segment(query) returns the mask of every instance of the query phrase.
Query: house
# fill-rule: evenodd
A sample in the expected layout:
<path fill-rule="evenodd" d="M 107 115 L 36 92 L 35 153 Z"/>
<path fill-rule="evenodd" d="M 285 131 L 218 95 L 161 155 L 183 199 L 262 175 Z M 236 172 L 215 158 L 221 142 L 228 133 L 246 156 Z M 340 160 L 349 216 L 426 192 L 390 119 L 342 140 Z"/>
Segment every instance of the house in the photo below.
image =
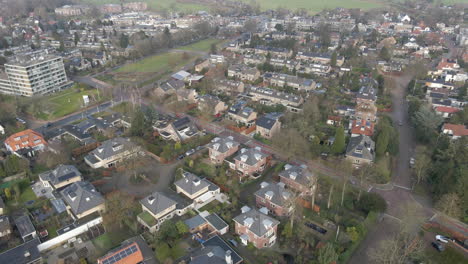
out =
<path fill-rule="evenodd" d="M 257 118 L 257 112 L 256 112 L 251 108 L 246 106 L 247 102 L 241 100 L 237 102 L 228 109 L 228 119 L 232 120 L 233 121 L 237 124 L 241 126 L 250 127 L 254 125 L 255 121 Z"/>
<path fill-rule="evenodd" d="M 248 90 L 248 95 L 252 101 L 258 101 L 262 104 L 269 105 L 273 105 L 280 104 L 284 106 L 289 110 L 293 112 L 297 112 L 301 111 L 300 106 L 303 104 L 304 100 L 302 96 L 284 92 L 268 88 L 250 86 Z"/>
<path fill-rule="evenodd" d="M 22 214 L 21 216 L 17 217 L 14 221 L 17 228 L 21 237 L 23 240 L 25 242 L 31 239 L 37 238 L 37 234 L 36 230 L 29 217 L 28 214 Z"/>
<path fill-rule="evenodd" d="M 19 156 L 30 156 L 28 157 L 34 156 L 36 151 L 41 151 L 45 149 L 47 145 L 47 143 L 41 134 L 31 129 L 28 129 L 23 131 L 16 133 L 10 136 L 6 139 L 4 143 L 7 150 Z"/>
<path fill-rule="evenodd" d="M 209 157 L 211 161 L 215 164 L 221 164 L 224 160 L 238 151 L 239 147 L 240 144 L 233 140 L 235 139 L 231 136 L 223 138 L 216 137 L 207 145 L 207 147 L 209 151 Z"/>
<path fill-rule="evenodd" d="M 160 192 L 154 192 L 140 201 L 142 208 L 143 212 L 138 215 L 137 219 L 139 223 L 146 227 L 152 232 L 157 231 L 162 223 L 167 220 L 172 218 L 175 214 L 177 203 L 174 199 L 168 197 L 167 195 Z"/>
<path fill-rule="evenodd" d="M 143 263 L 144 259 L 143 255 L 137 243 L 133 242 L 128 244 L 123 245 L 113 250 L 97 260 L 97 263 L 100 264 L 129 263 L 127 264 L 133 263 L 131 264 Z"/>
<path fill-rule="evenodd" d="M 375 156 L 375 144 L 373 140 L 369 136 L 363 135 L 358 135 L 360 136 L 351 137 L 347 146 L 346 153 L 346 159 L 351 161 L 354 166 L 358 167 L 363 164 L 373 163 Z"/>
<path fill-rule="evenodd" d="M 374 132 L 374 122 L 369 121 L 362 119 L 360 120 L 353 120 L 352 124 L 351 125 L 351 134 L 352 136 L 361 135 L 372 136 Z"/>
<path fill-rule="evenodd" d="M 200 97 L 198 101 L 198 109 L 203 112 L 210 113 L 215 116 L 219 115 L 223 112 L 227 110 L 228 106 L 216 96 L 211 95 L 207 94 Z"/>
<path fill-rule="evenodd" d="M 194 251 L 189 258 L 186 263 L 191 264 L 239 264 L 243 262 L 243 258 L 237 253 L 220 237 L 216 235 L 203 242 L 201 248 Z"/>
<path fill-rule="evenodd" d="M 316 88 L 316 84 L 313 80 L 296 76 L 286 74 L 278 73 L 266 72 L 263 76 L 264 82 L 268 85 L 279 87 L 284 87 L 286 86 L 294 88 L 297 91 L 310 91 Z"/>
<path fill-rule="evenodd" d="M 156 95 L 160 97 L 169 95 L 174 94 L 175 94 L 177 90 L 186 88 L 185 87 L 185 85 L 184 81 L 177 80 L 173 79 L 166 81 L 161 83 L 156 87 L 154 91 Z"/>
<path fill-rule="evenodd" d="M 229 225 L 215 213 L 211 213 L 204 211 L 199 214 L 195 216 L 184 221 L 184 222 L 188 227 L 190 233 L 195 233 L 202 232 L 211 234 L 223 235 L 227 233 L 229 229 Z"/>
<path fill-rule="evenodd" d="M 39 174 L 39 179 L 44 187 L 51 187 L 54 189 L 58 189 L 78 181 L 82 181 L 82 175 L 75 166 L 71 165 L 58 165 L 54 170 L 50 170 Z"/>
<path fill-rule="evenodd" d="M 8 236 L 11 234 L 11 225 L 8 216 L 4 215 L 0 216 L 0 238 Z"/>
<path fill-rule="evenodd" d="M 40 238 L 36 238 L 31 240 L 13 248 L 6 251 L 0 253 L 0 263 L 28 264 L 39 264 L 43 263 L 41 255 L 38 249 L 38 245 L 42 242 L 38 239 Z"/>
<path fill-rule="evenodd" d="M 172 140 L 176 142 L 184 141 L 194 137 L 198 134 L 198 129 L 191 119 L 187 116 L 174 120 L 160 123 L 156 128 L 156 129 L 163 139 L 168 140 Z"/>
<path fill-rule="evenodd" d="M 252 243 L 256 248 L 260 249 L 265 247 L 269 247 L 273 246 L 276 242 L 277 236 L 277 229 L 280 222 L 273 218 L 254 209 L 244 206 L 241 210 L 241 214 L 237 216 L 233 219 L 235 223 L 235 233 L 239 235 L 241 240 L 244 245 L 248 245 L 248 243 Z"/>
<path fill-rule="evenodd" d="M 176 89 L 177 100 L 180 102 L 187 102 L 188 104 L 192 104 L 197 102 L 198 100 L 198 94 L 195 89 L 178 89 L 177 91 Z"/>
<path fill-rule="evenodd" d="M 60 193 L 64 202 L 67 207 L 67 211 L 70 216 L 75 219 L 79 219 L 94 213 L 97 212 L 99 213 L 105 211 L 105 201 L 103 197 L 95 188 L 91 183 L 84 181 L 78 181 L 80 182 L 75 182 L 63 189 Z"/>
<path fill-rule="evenodd" d="M 292 189 L 300 193 L 307 194 L 311 193 L 311 188 L 313 184 L 315 179 L 312 177 L 315 177 L 307 168 L 306 166 L 301 166 L 286 164 L 283 171 L 279 172 L 280 182 L 284 183 L 287 187 Z"/>
<path fill-rule="evenodd" d="M 136 156 L 140 150 L 140 148 L 128 139 L 119 137 L 102 142 L 101 146 L 100 146 L 88 154 L 84 159 L 87 164 L 94 169 L 99 168 L 107 168 L 115 166 L 117 163 L 129 158 Z"/>
<path fill-rule="evenodd" d="M 295 59 L 299 60 L 309 62 L 322 64 L 327 65 L 331 63 L 332 55 L 327 53 L 320 53 L 302 52 L 298 52 Z M 340 67 L 344 64 L 344 60 L 345 60 L 343 56 L 337 56 L 336 62 L 336 66 Z"/>
<path fill-rule="evenodd" d="M 445 118 L 449 118 L 455 113 L 459 112 L 460 110 L 460 109 L 452 107 L 446 106 L 437 106 L 436 108 L 435 106 L 435 111 L 440 115 Z"/>
<path fill-rule="evenodd" d="M 337 126 L 341 125 L 342 118 L 339 116 L 328 116 L 326 124 L 327 123 L 328 125 Z"/>
<path fill-rule="evenodd" d="M 276 216 L 286 216 L 290 214 L 292 209 L 291 203 L 296 202 L 290 200 L 294 198 L 291 192 L 285 189 L 285 184 L 281 182 L 277 183 L 271 183 L 263 182 L 260 184 L 261 188 L 255 192 L 256 204 L 259 208 L 265 207 Z"/>
<path fill-rule="evenodd" d="M 293 53 L 293 51 L 285 48 L 279 48 L 267 46 L 258 46 L 254 48 L 254 50 L 255 54 L 259 54 L 264 55 L 270 54 L 273 56 L 291 57 Z"/>
<path fill-rule="evenodd" d="M 234 64 L 229 66 L 228 71 L 228 77 L 235 78 L 244 81 L 248 81 L 253 82 L 260 78 L 260 72 L 258 69 L 250 67 L 246 65 L 242 64 Z"/>
<path fill-rule="evenodd" d="M 211 54 L 209 59 L 210 63 L 215 64 L 223 64 L 225 61 L 225 57 L 223 55 L 219 55 Z"/>
<path fill-rule="evenodd" d="M 464 125 L 459 125 L 455 124 L 445 123 L 442 128 L 442 133 L 443 133 L 447 135 L 452 139 L 455 140 L 460 138 L 464 136 L 468 136 L 468 127 Z"/>
<path fill-rule="evenodd" d="M 190 79 L 188 78 L 192 75 L 189 72 L 182 70 L 170 76 L 173 78 L 173 79 L 181 81 L 186 82 Z"/>
<path fill-rule="evenodd" d="M 356 111 L 355 116 L 357 119 L 361 119 L 365 120 L 374 121 L 376 120 L 377 110 L 375 103 L 377 99 L 376 93 L 378 93 L 374 87 L 377 85 L 376 81 L 370 78 L 365 78 L 360 82 L 363 84 L 358 93 L 356 97 Z"/>
<path fill-rule="evenodd" d="M 202 179 L 196 175 L 189 172 L 182 172 L 182 178 L 174 183 L 176 187 L 176 192 L 185 195 L 188 199 L 192 200 L 196 203 L 201 204 L 206 203 L 214 199 L 215 195 L 220 193 L 220 188 L 214 184 L 205 179 Z"/>
<path fill-rule="evenodd" d="M 281 130 L 281 123 L 278 115 L 274 115 L 274 114 L 269 113 L 264 115 L 257 119 L 256 124 L 256 133 L 261 136 L 265 138 L 270 139 Z"/>
<path fill-rule="evenodd" d="M 244 148 L 239 151 L 239 154 L 235 156 L 230 164 L 231 169 L 237 170 L 242 176 L 255 176 L 259 174 L 264 170 L 267 165 L 268 159 L 267 161 L 268 155 L 261 152 L 260 148 L 254 148 L 246 149 Z"/>
<path fill-rule="evenodd" d="M 218 93 L 224 93 L 228 95 L 236 95 L 244 92 L 244 83 L 240 81 L 237 81 L 225 79 L 220 79 L 222 80 L 217 81 L 215 86 L 217 86 L 215 88 Z"/>
<path fill-rule="evenodd" d="M 251 65 L 257 65 L 265 63 L 267 59 L 266 58 L 264 55 L 256 54 L 247 54 L 243 56 L 243 60 L 244 64 Z"/>

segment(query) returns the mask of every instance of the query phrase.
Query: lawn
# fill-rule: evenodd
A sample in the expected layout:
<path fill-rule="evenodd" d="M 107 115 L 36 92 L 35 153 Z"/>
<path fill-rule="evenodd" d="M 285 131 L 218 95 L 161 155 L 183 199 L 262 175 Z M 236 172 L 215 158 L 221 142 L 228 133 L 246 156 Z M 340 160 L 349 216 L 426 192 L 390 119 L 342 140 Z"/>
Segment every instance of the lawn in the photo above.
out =
<path fill-rule="evenodd" d="M 218 44 L 222 42 L 221 40 L 215 39 L 205 39 L 207 40 L 202 40 L 192 44 L 185 46 L 183 46 L 179 48 L 180 50 L 195 51 L 209 52 L 212 44 Z"/>
<path fill-rule="evenodd" d="M 304 8 L 312 12 L 319 12 L 326 8 L 333 9 L 337 7 L 350 8 L 355 8 L 370 9 L 380 7 L 384 5 L 384 1 L 374 0 L 291 0 L 287 1 L 283 0 L 256 0 L 260 5 L 262 9 L 275 9 L 279 7 L 287 8 L 293 10 Z M 250 0 L 241 0 L 245 2 L 250 2 Z"/>
<path fill-rule="evenodd" d="M 188 54 L 180 53 L 165 53 L 156 55 L 146 58 L 135 63 L 125 65 L 116 70 L 116 72 L 126 73 L 130 73 L 135 72 L 133 73 L 148 72 L 157 72 L 165 70 L 172 69 L 182 66 L 190 61 L 193 57 Z"/>
<path fill-rule="evenodd" d="M 51 113 L 49 115 L 49 119 L 53 119 L 61 117 L 75 112 L 82 108 L 84 103 L 83 100 L 83 96 L 87 95 L 91 98 L 98 95 L 98 91 L 94 89 L 92 90 L 84 90 L 78 91 L 72 90 L 66 90 L 52 96 L 48 98 L 47 102 L 51 103 L 52 109 Z"/>

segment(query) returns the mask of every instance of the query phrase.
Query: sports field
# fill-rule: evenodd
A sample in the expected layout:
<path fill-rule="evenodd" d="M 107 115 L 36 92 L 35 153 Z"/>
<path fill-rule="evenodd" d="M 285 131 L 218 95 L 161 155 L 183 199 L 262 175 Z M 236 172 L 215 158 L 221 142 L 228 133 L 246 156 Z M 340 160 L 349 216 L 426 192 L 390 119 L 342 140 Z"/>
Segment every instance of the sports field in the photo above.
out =
<path fill-rule="evenodd" d="M 189 62 L 193 57 L 189 53 L 175 52 L 171 52 L 169 53 L 165 53 L 148 57 L 135 63 L 125 65 L 117 69 L 115 72 L 123 73 L 124 72 L 133 72 L 137 73 L 142 72 L 158 72 L 163 71 L 169 69 L 174 69 L 178 67 L 182 66 Z"/>

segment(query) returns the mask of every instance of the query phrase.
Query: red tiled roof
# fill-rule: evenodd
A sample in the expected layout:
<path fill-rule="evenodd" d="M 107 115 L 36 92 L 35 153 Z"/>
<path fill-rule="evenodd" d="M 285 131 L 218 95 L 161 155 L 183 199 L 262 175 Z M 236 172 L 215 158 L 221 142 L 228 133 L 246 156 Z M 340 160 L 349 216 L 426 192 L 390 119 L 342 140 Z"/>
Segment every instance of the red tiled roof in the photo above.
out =
<path fill-rule="evenodd" d="M 446 123 L 443 127 L 443 130 L 450 130 L 454 136 L 468 136 L 468 128 L 463 125 L 459 125 Z"/>
<path fill-rule="evenodd" d="M 5 140 L 5 144 L 9 146 L 11 150 L 15 152 L 21 149 L 29 148 L 33 148 L 42 145 L 46 145 L 47 143 L 41 134 L 30 129 L 28 129 L 14 134 L 9 137 Z"/>
<path fill-rule="evenodd" d="M 437 112 L 448 113 L 455 113 L 461 110 L 458 109 L 453 107 L 440 106 L 436 107 L 436 109 Z"/>
<path fill-rule="evenodd" d="M 329 115 L 328 120 L 338 121 L 341 121 L 342 118 L 339 116 L 330 116 Z"/>
<path fill-rule="evenodd" d="M 358 120 L 354 120 L 352 126 L 351 132 L 352 134 L 356 134 L 363 135 L 372 136 L 374 131 L 374 123 L 370 121 L 362 120 L 358 124 Z"/>
<path fill-rule="evenodd" d="M 113 251 L 102 257 L 97 260 L 97 264 L 136 264 L 142 262 L 144 259 L 141 251 L 137 243 L 135 242 L 134 242 L 126 246 L 122 247 L 117 250 Z M 131 249 L 135 249 L 136 246 L 136 251 Z"/>

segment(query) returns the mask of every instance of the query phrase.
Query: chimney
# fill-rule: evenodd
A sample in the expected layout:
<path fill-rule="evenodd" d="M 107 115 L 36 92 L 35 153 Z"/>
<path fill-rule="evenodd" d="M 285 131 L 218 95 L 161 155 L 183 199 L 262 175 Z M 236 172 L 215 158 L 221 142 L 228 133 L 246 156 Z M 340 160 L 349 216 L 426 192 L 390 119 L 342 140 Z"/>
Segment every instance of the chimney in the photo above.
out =
<path fill-rule="evenodd" d="M 231 251 L 229 250 L 227 250 L 225 256 L 225 258 L 226 264 L 233 264 L 232 258 L 231 255 Z"/>

